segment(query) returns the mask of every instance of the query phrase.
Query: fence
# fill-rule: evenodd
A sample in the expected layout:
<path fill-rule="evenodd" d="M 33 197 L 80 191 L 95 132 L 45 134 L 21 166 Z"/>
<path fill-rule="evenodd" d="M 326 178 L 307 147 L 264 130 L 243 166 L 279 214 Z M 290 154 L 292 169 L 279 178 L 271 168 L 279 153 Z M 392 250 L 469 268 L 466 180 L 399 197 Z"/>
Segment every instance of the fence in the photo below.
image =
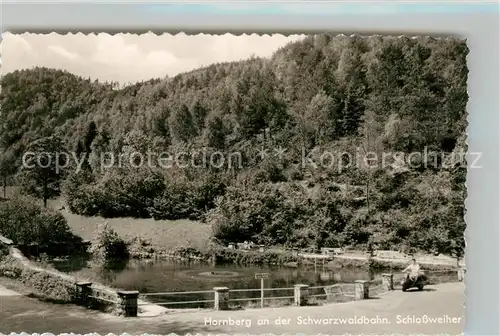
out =
<path fill-rule="evenodd" d="M 271 301 L 281 301 L 280 305 L 287 301 L 294 305 L 299 306 L 313 305 L 322 302 L 342 302 L 367 299 L 382 296 L 400 287 L 400 280 L 404 278 L 404 274 L 398 275 L 388 273 L 382 275 L 382 279 L 369 280 L 358 280 L 353 283 L 338 284 L 323 286 L 311 286 L 303 284 L 297 284 L 293 287 L 285 288 L 243 289 L 231 289 L 227 287 L 215 287 L 211 290 L 178 292 L 145 293 L 141 294 L 137 291 L 127 291 L 117 292 L 117 298 L 113 299 L 93 296 L 90 283 L 79 283 L 80 302 L 87 302 L 92 299 L 97 300 L 103 300 L 116 305 L 120 314 L 126 316 L 137 316 L 139 307 L 153 304 L 176 309 L 183 305 L 196 305 L 203 308 L 212 308 L 216 310 L 229 310 L 243 302 L 258 302 L 262 308 Z M 454 277 L 454 281 L 464 281 L 465 268 L 459 268 Z M 169 297 L 170 299 L 155 301 L 141 299 L 153 297 Z M 431 274 L 444 273 L 449 273 L 449 270 L 426 272 Z M 193 295 L 198 297 L 204 295 L 203 299 L 190 299 L 182 300 Z M 257 293 L 252 296 L 243 297 L 244 293 Z M 265 293 L 274 293 L 270 295 Z"/>
<path fill-rule="evenodd" d="M 228 310 L 235 307 L 241 303 L 250 303 L 254 302 L 259 303 L 261 307 L 268 306 L 270 301 L 279 301 L 280 307 L 287 302 L 297 306 L 301 306 L 318 304 L 322 302 L 342 302 L 369 299 L 371 291 L 378 294 L 392 290 L 395 287 L 388 282 L 393 280 L 392 275 L 384 275 L 384 279 L 371 281 L 365 280 L 358 280 L 353 283 L 348 283 L 320 286 L 311 286 L 303 284 L 298 284 L 293 287 L 283 288 L 239 289 L 230 289 L 227 287 L 216 287 L 212 290 L 204 291 L 178 292 L 146 293 L 141 294 L 141 297 L 169 296 L 173 297 L 181 295 L 184 296 L 195 294 L 197 295 L 202 294 L 211 297 L 204 300 L 188 300 L 182 301 L 173 300 L 153 302 L 158 305 L 166 305 L 172 307 L 191 304 L 203 305 L 204 308 L 213 308 L 216 310 Z M 241 294 L 247 294 L 250 293 L 257 293 L 249 297 L 241 297 Z"/>
<path fill-rule="evenodd" d="M 403 273 L 398 277 L 391 273 L 383 274 L 381 279 L 369 281 L 359 280 L 350 284 L 337 284 L 325 286 L 311 286 L 303 284 L 298 284 L 293 287 L 285 288 L 243 289 L 230 289 L 226 287 L 216 287 L 211 290 L 202 291 L 180 292 L 146 293 L 141 294 L 137 291 L 116 291 L 100 286 L 94 286 L 89 282 L 74 283 L 72 278 L 67 275 L 43 269 L 30 264 L 17 249 L 9 247 L 10 254 L 19 261 L 20 271 L 35 273 L 51 277 L 61 281 L 71 294 L 74 290 L 74 301 L 87 307 L 98 306 L 103 306 L 114 309 L 115 313 L 128 317 L 138 316 L 139 306 L 147 310 L 146 306 L 166 306 L 170 308 L 175 308 L 181 305 L 192 304 L 208 308 L 213 308 L 217 310 L 227 310 L 243 302 L 260 302 L 261 308 L 272 301 L 281 301 L 280 306 L 286 301 L 299 306 L 309 305 L 321 302 L 342 302 L 354 300 L 362 300 L 387 293 L 399 286 L 398 278 L 404 278 Z M 452 280 L 464 281 L 466 268 L 458 268 Z M 179 299 L 154 302 L 143 300 L 143 298 L 158 297 L 182 297 Z M 426 272 L 431 274 L 450 273 L 450 270 Z M 204 299 L 195 298 L 183 300 L 182 296 L 188 298 L 192 295 L 198 296 L 203 295 Z M 254 297 L 243 297 L 245 293 L 256 293 Z M 12 242 L 4 239 L 1 243 L 8 246 Z M 7 275 L 10 270 L 3 270 L 3 275 Z M 273 295 L 264 295 L 267 293 L 273 293 Z"/>
<path fill-rule="evenodd" d="M 311 286 L 303 284 L 298 284 L 293 287 L 283 288 L 247 289 L 230 289 L 226 287 L 215 287 L 211 290 L 199 291 L 148 293 L 140 293 L 136 291 L 119 291 L 111 295 L 111 293 L 102 294 L 103 292 L 97 288 L 93 288 L 91 282 L 76 283 L 77 291 L 77 302 L 87 306 L 98 303 L 114 306 L 117 314 L 128 317 L 138 316 L 139 307 L 155 305 L 177 308 L 178 306 L 192 304 L 207 308 L 212 308 L 216 310 L 228 310 L 243 302 L 259 302 L 262 308 L 270 301 L 281 301 L 280 305 L 287 301 L 296 306 L 314 305 L 323 302 L 343 302 L 357 300 L 363 300 L 384 295 L 400 287 L 400 280 L 404 278 L 405 274 L 397 275 L 389 273 L 382 274 L 382 278 L 369 281 L 365 280 L 358 280 L 353 283 L 338 284 L 322 286 Z M 143 300 L 143 298 L 160 297 L 188 297 L 192 295 L 206 297 L 202 299 L 174 300 L 157 301 Z M 465 268 L 459 268 L 453 280 L 464 281 Z M 431 274 L 448 273 L 450 270 L 426 272 Z M 257 293 L 249 298 L 241 296 L 247 293 Z M 266 293 L 272 293 L 277 295 L 266 295 Z"/>

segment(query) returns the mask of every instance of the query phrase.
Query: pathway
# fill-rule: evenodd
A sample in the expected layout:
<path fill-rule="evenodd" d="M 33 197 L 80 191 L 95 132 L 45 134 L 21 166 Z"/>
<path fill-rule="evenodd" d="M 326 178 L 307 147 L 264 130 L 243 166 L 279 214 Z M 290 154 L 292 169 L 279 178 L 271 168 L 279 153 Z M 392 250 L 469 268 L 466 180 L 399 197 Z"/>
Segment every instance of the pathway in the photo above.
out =
<path fill-rule="evenodd" d="M 327 334 L 391 334 L 395 333 L 408 334 L 435 334 L 444 333 L 454 335 L 461 334 L 463 326 L 464 283 L 452 283 L 432 286 L 421 292 L 408 292 L 394 291 L 379 298 L 364 301 L 311 307 L 298 307 L 251 309 L 231 312 L 202 310 L 180 312 L 176 311 L 158 317 L 120 318 L 70 305 L 56 305 L 25 297 L 0 286 L 0 333 L 21 332 L 34 333 L 51 332 L 55 334 L 62 333 L 85 333 L 96 332 L 102 334 L 112 333 L 119 334 L 125 332 L 132 334 L 150 333 L 155 334 L 184 333 L 250 333 L 254 334 L 269 333 L 280 334 L 284 333 Z M 418 323 L 410 318 L 427 318 L 426 322 Z M 268 325 L 258 325 L 258 319 L 269 321 Z M 233 325 L 210 325 L 220 323 L 229 323 Z M 367 318 L 371 323 L 364 323 Z M 429 321 L 438 318 L 443 320 Z"/>

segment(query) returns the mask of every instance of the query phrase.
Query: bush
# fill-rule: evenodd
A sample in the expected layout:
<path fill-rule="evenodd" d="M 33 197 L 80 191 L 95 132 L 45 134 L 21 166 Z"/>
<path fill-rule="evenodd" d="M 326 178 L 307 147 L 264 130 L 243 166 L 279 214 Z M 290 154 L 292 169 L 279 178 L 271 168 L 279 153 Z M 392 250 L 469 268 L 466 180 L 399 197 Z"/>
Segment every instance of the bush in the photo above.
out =
<path fill-rule="evenodd" d="M 206 211 L 214 207 L 215 198 L 225 193 L 226 184 L 223 180 L 210 174 L 189 178 L 183 173 L 173 173 L 166 177 L 159 173 L 146 169 L 135 170 L 115 169 L 109 171 L 98 181 L 93 183 L 88 173 L 83 172 L 70 176 L 64 186 L 64 191 L 69 208 L 74 213 L 87 216 L 95 216 L 99 215 L 106 218 L 125 217 L 147 218 L 151 217 L 157 220 L 169 219 L 167 220 L 186 219 L 198 220 L 202 218 Z"/>
<path fill-rule="evenodd" d="M 46 301 L 49 301 L 55 303 L 69 303 L 74 302 L 76 291 L 74 283 L 68 279 L 59 276 L 44 270 L 31 268 L 30 266 L 23 265 L 19 260 L 13 257 L 6 257 L 0 263 L 0 276 L 12 279 L 21 283 L 31 291 L 29 296 Z"/>
<path fill-rule="evenodd" d="M 75 174 L 69 178 L 64 188 L 67 202 L 71 211 L 77 214 L 88 216 L 94 216 L 99 215 L 106 218 L 121 217 L 128 217 L 145 218 L 149 217 L 148 208 L 152 206 L 156 197 L 164 192 L 165 188 L 165 184 L 163 176 L 157 172 L 153 172 L 148 169 L 141 169 L 131 170 L 118 168 L 107 171 L 97 182 L 88 184 L 80 182 L 87 182 L 91 180 L 86 172 Z"/>
<path fill-rule="evenodd" d="M 242 186 L 230 188 L 225 196 L 218 201 L 217 207 L 207 215 L 207 222 L 212 224 L 215 238 L 224 243 L 234 242 L 253 241 L 260 244 L 273 245 L 287 245 L 291 247 L 303 247 L 312 243 L 323 246 L 326 240 L 332 240 L 330 236 L 342 230 L 345 225 L 345 216 L 337 210 L 337 201 L 334 197 L 320 193 L 314 201 L 310 197 L 304 190 L 286 186 L 271 186 L 262 184 L 254 186 Z"/>
<path fill-rule="evenodd" d="M 243 252 L 238 250 L 230 250 L 220 249 L 222 250 L 215 251 L 216 261 L 221 264 L 228 263 L 233 263 L 243 265 L 253 264 L 264 265 L 282 265 L 289 262 L 296 262 L 298 259 L 290 253 L 278 253 L 270 251 L 266 251 L 262 253 L 255 251 L 247 251 Z"/>
<path fill-rule="evenodd" d="M 63 215 L 56 211 L 48 208 L 41 207 L 34 199 L 27 197 L 16 197 L 7 201 L 0 203 L 0 233 L 10 239 L 16 244 L 33 244 L 46 245 L 55 242 L 65 242 L 73 240 L 75 237 L 71 232 L 66 220 Z"/>
<path fill-rule="evenodd" d="M 189 218 L 198 218 L 200 214 L 197 210 L 191 195 L 190 187 L 191 183 L 182 177 L 177 179 L 173 178 L 166 183 L 166 187 L 163 193 L 154 198 L 152 205 L 148 209 L 150 216 L 156 220 L 162 220 L 164 219 L 173 220 Z"/>
<path fill-rule="evenodd" d="M 8 255 L 9 255 L 9 250 L 8 246 L 1 242 L 0 243 L 0 260 L 1 260 Z"/>
<path fill-rule="evenodd" d="M 215 201 L 219 196 L 225 194 L 226 186 L 224 179 L 219 178 L 214 175 L 208 174 L 189 179 L 187 175 L 171 176 L 166 183 L 166 188 L 162 195 L 155 198 L 152 206 L 148 208 L 151 217 L 157 220 L 169 220 L 186 219 L 197 220 L 202 219 L 206 212 L 215 207 Z"/>
<path fill-rule="evenodd" d="M 107 262 L 107 261 L 128 259 L 129 255 L 128 244 L 125 240 L 119 237 L 115 230 L 109 227 L 107 222 L 104 222 L 99 225 L 95 236 L 91 243 L 89 250 L 95 260 L 100 261 Z"/>
<path fill-rule="evenodd" d="M 235 187 L 230 188 L 225 196 L 218 200 L 216 208 L 207 215 L 207 222 L 212 224 L 215 238 L 225 243 L 230 242 L 242 242 L 248 240 L 258 240 L 258 236 L 263 230 L 266 224 L 270 222 L 274 213 L 278 211 L 281 202 L 280 195 L 276 190 L 260 185 L 245 188 Z"/>
<path fill-rule="evenodd" d="M 98 214 L 99 208 L 94 205 L 101 203 L 97 201 L 99 193 L 99 191 L 95 188 L 92 174 L 86 170 L 70 174 L 63 184 L 62 189 L 66 204 L 71 212 L 87 216 L 93 216 Z"/>
<path fill-rule="evenodd" d="M 43 299 L 55 302 L 66 303 L 74 302 L 76 293 L 76 290 L 74 284 L 67 280 L 52 275 L 45 272 L 41 272 L 25 268 L 20 275 L 20 279 L 24 285 L 35 291 L 35 296 L 39 296 Z"/>

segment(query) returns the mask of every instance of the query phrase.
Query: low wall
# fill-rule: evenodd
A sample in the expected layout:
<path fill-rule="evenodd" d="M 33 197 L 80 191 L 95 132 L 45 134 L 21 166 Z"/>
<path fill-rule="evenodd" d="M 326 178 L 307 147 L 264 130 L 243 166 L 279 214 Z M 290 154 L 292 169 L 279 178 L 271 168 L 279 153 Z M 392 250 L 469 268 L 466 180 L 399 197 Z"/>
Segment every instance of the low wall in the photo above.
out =
<path fill-rule="evenodd" d="M 46 254 L 50 256 L 70 255 L 80 253 L 86 253 L 91 243 L 88 241 L 76 241 L 72 242 L 54 242 L 49 245 L 25 244 L 20 244 L 15 246 L 25 255 L 38 257 L 42 254 Z"/>
<path fill-rule="evenodd" d="M 420 265 L 427 270 L 454 270 L 460 267 L 465 267 L 465 263 L 463 259 L 459 260 L 446 256 L 435 256 L 420 254 L 416 254 L 412 256 L 393 251 L 374 251 L 374 255 L 370 257 L 367 253 L 357 252 L 352 252 L 334 256 L 333 260 L 328 262 L 327 266 L 334 268 L 350 266 L 361 267 L 368 265 L 374 268 L 384 269 L 395 268 L 405 268 L 409 264 L 411 259 L 415 258 Z"/>
<path fill-rule="evenodd" d="M 33 264 L 26 258 L 18 248 L 14 247 L 9 247 L 10 253 L 0 263 L 0 275 L 9 278 L 19 281 L 34 291 L 34 295 L 42 299 L 62 303 L 79 303 L 78 288 L 77 284 L 79 281 L 73 277 L 67 274 L 53 270 L 48 270 Z M 95 285 L 90 288 L 90 295 L 93 299 L 87 303 L 90 308 L 94 308 L 106 311 L 113 311 L 115 305 L 118 299 L 116 292 L 103 286 Z"/>
<path fill-rule="evenodd" d="M 96 309 L 118 315 L 127 315 L 123 308 L 124 302 L 127 298 L 124 298 L 120 291 L 110 288 L 100 284 L 95 284 L 78 279 L 65 273 L 54 270 L 46 269 L 34 264 L 28 260 L 18 248 L 13 245 L 11 241 L 2 237 L 0 244 L 3 249 L 8 249 L 8 254 L 0 258 L 0 276 L 6 277 L 20 282 L 28 288 L 34 291 L 33 295 L 40 299 L 60 303 L 69 303 L 81 305 L 91 309 Z M 166 309 L 140 300 L 142 304 L 142 312 L 146 315 L 153 313 L 157 314 Z"/>

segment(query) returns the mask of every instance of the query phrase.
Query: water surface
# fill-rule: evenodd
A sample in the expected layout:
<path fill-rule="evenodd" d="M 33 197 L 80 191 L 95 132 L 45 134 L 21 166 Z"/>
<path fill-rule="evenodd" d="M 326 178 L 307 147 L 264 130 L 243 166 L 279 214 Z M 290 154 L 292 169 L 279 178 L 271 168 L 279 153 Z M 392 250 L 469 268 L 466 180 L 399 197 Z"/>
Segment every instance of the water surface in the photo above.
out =
<path fill-rule="evenodd" d="M 380 274 L 388 271 L 380 270 L 376 271 L 365 268 L 343 268 L 336 270 L 332 270 L 323 265 L 313 266 L 302 266 L 298 268 L 265 266 L 217 265 L 195 262 L 182 262 L 167 260 L 156 261 L 140 260 L 132 260 L 119 264 L 113 264 L 106 266 L 96 265 L 89 261 L 81 258 L 75 258 L 52 263 L 57 269 L 75 276 L 77 280 L 89 280 L 105 284 L 117 289 L 130 290 L 137 290 L 141 293 L 153 293 L 203 291 L 212 291 L 214 287 L 227 287 L 231 289 L 258 289 L 252 292 L 235 292 L 231 294 L 231 298 L 241 298 L 245 297 L 260 298 L 261 280 L 255 278 L 255 273 L 269 273 L 269 278 L 264 281 L 264 288 L 285 288 L 281 291 L 266 291 L 266 296 L 283 297 L 293 296 L 293 287 L 297 284 L 305 284 L 311 286 L 323 286 L 341 283 L 352 283 L 356 280 L 370 280 L 380 278 Z M 159 302 L 209 300 L 213 300 L 213 292 L 176 295 L 168 295 L 148 296 L 148 301 Z M 179 304 L 175 308 L 196 307 L 204 307 L 208 304 L 193 304 Z"/>

